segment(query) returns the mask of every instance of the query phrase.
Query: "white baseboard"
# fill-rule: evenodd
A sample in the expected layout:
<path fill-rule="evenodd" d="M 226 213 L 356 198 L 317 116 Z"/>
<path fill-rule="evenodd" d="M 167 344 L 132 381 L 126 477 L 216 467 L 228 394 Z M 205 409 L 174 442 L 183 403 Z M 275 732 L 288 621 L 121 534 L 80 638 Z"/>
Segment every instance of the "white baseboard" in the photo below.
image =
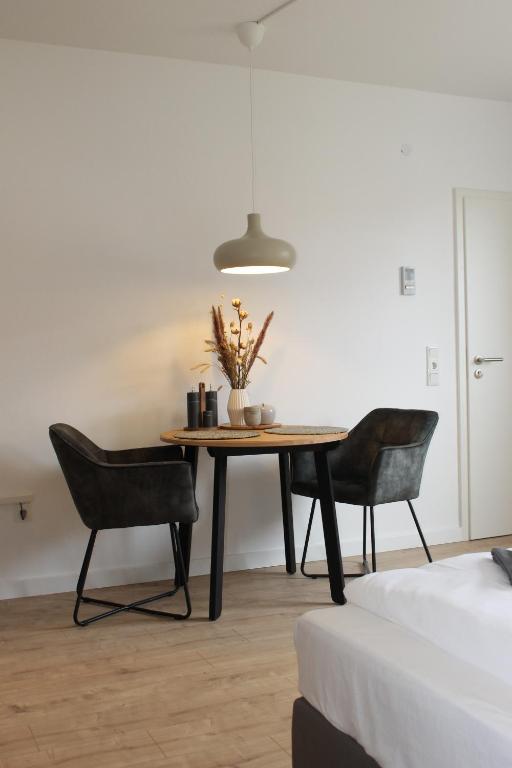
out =
<path fill-rule="evenodd" d="M 79 563 L 76 572 L 21 579 L 0 579 L 0 599 L 5 599 L 75 591 Z M 169 561 L 150 565 L 91 570 L 87 582 L 88 587 L 104 587 L 169 579 Z M 234 554 L 226 554 L 225 559 L 225 571 L 247 570 L 264 567 L 284 565 L 285 561 L 283 547 L 271 550 Z M 416 534 L 398 534 L 394 536 L 380 537 L 377 545 L 380 552 L 417 547 L 421 545 Z M 426 541 L 432 545 L 466 540 L 462 528 L 452 528 L 425 532 Z M 190 572 L 191 576 L 208 574 L 210 569 L 210 557 L 191 559 Z M 357 539 L 343 541 L 343 552 L 345 556 L 357 555 L 361 553 L 361 541 Z M 325 551 L 322 544 L 312 544 L 309 548 L 307 561 L 321 560 L 325 559 Z M 298 548 L 295 555 L 299 563 L 302 553 L 302 549 Z"/>

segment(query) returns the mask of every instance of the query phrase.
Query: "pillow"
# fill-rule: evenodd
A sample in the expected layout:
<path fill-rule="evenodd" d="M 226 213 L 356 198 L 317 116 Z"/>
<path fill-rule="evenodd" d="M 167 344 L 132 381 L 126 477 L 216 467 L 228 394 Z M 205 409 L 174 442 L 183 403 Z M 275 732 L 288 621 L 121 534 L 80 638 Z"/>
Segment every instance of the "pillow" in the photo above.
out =
<path fill-rule="evenodd" d="M 512 585 L 512 550 L 504 548 L 497 547 L 492 549 L 491 552 L 494 561 L 504 570 Z"/>

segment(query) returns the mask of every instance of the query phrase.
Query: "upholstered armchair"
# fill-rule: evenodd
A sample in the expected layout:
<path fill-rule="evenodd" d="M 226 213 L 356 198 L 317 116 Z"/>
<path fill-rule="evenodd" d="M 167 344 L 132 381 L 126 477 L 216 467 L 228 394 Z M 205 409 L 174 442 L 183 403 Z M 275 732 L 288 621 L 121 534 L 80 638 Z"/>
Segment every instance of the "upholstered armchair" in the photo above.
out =
<path fill-rule="evenodd" d="M 134 611 L 176 619 L 187 619 L 191 612 L 191 605 L 177 523 L 191 524 L 198 519 L 198 510 L 195 498 L 192 464 L 183 460 L 181 448 L 172 446 L 115 451 L 103 450 L 76 429 L 66 424 L 54 424 L 49 429 L 50 437 L 76 508 L 83 522 L 91 531 L 77 586 L 77 597 L 73 617 L 75 623 L 82 626 L 122 611 Z M 162 598 L 173 596 L 180 587 L 174 587 L 169 591 L 128 604 L 123 604 L 84 596 L 83 591 L 96 538 L 99 531 L 108 529 L 169 524 L 175 569 L 181 576 L 176 582 L 183 585 L 187 611 L 183 614 L 154 610 L 142 606 Z M 109 610 L 87 619 L 79 619 L 80 603 L 92 603 L 109 607 Z"/>
<path fill-rule="evenodd" d="M 376 571 L 374 508 L 391 502 L 406 501 L 408 505 L 428 560 L 432 559 L 411 501 L 419 496 L 423 468 L 430 442 L 438 421 L 438 414 L 430 411 L 381 408 L 372 411 L 350 431 L 348 438 L 328 454 L 334 497 L 336 502 L 363 506 L 363 563 L 366 573 L 369 569 L 366 557 L 367 511 L 369 506 L 372 556 L 372 570 Z M 318 578 L 319 574 L 308 574 L 305 570 L 305 563 L 318 492 L 314 458 L 310 453 L 295 453 L 292 458 L 292 492 L 313 499 L 308 525 L 301 566 L 304 575 Z"/>

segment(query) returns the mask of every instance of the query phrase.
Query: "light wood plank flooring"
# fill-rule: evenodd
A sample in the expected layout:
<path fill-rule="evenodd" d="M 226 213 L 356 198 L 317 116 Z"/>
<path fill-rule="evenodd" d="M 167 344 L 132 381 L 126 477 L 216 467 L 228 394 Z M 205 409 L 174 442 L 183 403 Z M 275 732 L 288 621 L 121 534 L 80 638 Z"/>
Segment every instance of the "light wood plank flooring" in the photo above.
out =
<path fill-rule="evenodd" d="M 172 622 L 133 614 L 117 616 L 83 629 L 71 624 L 72 593 L 4 601 L 0 605 L 0 768 L 90 768 L 229 768 L 290 768 L 290 719 L 292 703 L 297 696 L 296 667 L 291 629 L 297 616 L 310 609 L 330 605 L 327 581 L 287 576 L 281 567 L 226 574 L 223 615 L 217 623 L 207 622 L 208 580 L 205 576 L 191 579 L 193 614 L 189 622 Z M 512 546 L 512 537 L 501 539 L 431 547 L 435 559 L 465 552 L 490 549 L 494 545 Z M 379 554 L 379 569 L 414 566 L 425 562 L 422 549 Z M 160 585 L 148 584 L 97 591 L 123 601 L 157 591 Z"/>

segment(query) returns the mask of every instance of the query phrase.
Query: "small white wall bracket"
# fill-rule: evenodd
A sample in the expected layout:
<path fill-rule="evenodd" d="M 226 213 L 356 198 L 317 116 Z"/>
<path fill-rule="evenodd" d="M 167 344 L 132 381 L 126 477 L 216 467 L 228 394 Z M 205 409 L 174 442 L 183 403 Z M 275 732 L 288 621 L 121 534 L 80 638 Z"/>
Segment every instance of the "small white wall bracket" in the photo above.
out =
<path fill-rule="evenodd" d="M 0 496 L 0 506 L 8 506 L 19 505 L 19 513 L 21 520 L 25 520 L 27 516 L 27 505 L 31 504 L 34 496 L 33 493 L 27 492 L 21 492 L 17 493 L 11 493 Z"/>

